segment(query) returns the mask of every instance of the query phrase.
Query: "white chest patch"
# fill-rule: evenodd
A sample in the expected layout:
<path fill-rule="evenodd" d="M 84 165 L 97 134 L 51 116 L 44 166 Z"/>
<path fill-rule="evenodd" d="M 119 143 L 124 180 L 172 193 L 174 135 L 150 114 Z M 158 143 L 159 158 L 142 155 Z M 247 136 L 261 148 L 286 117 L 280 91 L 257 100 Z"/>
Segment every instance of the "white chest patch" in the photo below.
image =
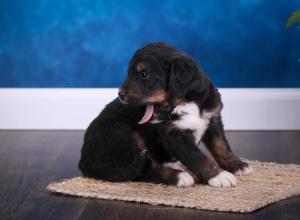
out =
<path fill-rule="evenodd" d="M 173 124 L 177 127 L 181 129 L 188 129 L 192 131 L 193 131 L 193 135 L 195 140 L 195 144 L 198 145 L 198 144 L 208 127 L 210 118 L 212 117 L 212 114 L 208 112 L 204 113 L 201 117 L 198 105 L 194 102 L 190 102 L 180 105 L 179 105 L 174 108 L 172 113 L 179 115 L 179 119 L 173 122 Z"/>

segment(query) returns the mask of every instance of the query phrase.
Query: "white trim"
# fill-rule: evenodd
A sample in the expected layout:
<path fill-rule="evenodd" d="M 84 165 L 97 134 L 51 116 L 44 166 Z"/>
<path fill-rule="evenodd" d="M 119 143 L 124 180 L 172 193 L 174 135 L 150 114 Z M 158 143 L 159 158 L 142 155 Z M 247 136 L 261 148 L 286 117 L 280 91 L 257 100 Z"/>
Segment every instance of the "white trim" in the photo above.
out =
<path fill-rule="evenodd" d="M 117 96 L 117 89 L 36 89 L 25 89 L 0 89 L 0 129 L 85 129 L 91 120 L 96 117 L 106 104 Z M 226 130 L 296 130 L 300 129 L 300 121 L 299 117 L 300 109 L 300 89 L 220 89 L 223 99 L 224 104 L 223 117 Z"/>

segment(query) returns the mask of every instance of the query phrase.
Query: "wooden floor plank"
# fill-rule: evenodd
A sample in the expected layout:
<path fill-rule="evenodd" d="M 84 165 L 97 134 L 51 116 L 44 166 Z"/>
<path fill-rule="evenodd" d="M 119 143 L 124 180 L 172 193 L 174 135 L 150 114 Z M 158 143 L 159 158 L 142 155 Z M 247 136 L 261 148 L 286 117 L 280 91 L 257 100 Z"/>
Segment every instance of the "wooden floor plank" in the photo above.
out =
<path fill-rule="evenodd" d="M 252 214 L 244 214 L 224 213 L 163 206 L 156 206 L 126 202 L 76 198 L 56 195 L 48 193 L 45 188 L 48 183 L 80 175 L 77 167 L 83 135 L 83 131 L 14 131 L 0 130 L 0 219 L 148 219 L 219 219 L 299 219 L 300 213 L 300 197 L 296 197 L 276 203 L 258 211 Z M 239 156 L 251 159 L 284 163 L 300 163 L 300 131 L 231 131 L 226 133 L 233 149 Z"/>
<path fill-rule="evenodd" d="M 15 136 L 11 136 L 11 132 L 0 131 L 0 141 L 1 139 L 0 148 L 1 166 L 0 179 L 1 197 L 0 204 L 0 220 L 4 214 L 5 217 L 13 216 L 17 208 L 36 187 L 39 186 L 39 182 L 43 177 L 43 172 L 47 168 L 46 164 L 50 162 L 56 151 L 50 152 L 45 151 L 49 156 L 35 156 L 35 151 L 43 151 L 40 144 L 38 144 L 35 134 L 30 134 L 19 131 L 15 132 Z"/>
<path fill-rule="evenodd" d="M 66 138 L 64 132 L 50 132 L 37 131 L 31 134 L 26 137 L 32 141 L 20 140 L 16 137 L 15 141 L 24 143 L 24 151 L 18 155 L 18 151 L 22 151 L 22 147 L 17 146 L 16 152 L 7 151 L 11 154 L 12 160 L 9 162 L 15 167 L 10 167 L 5 175 L 13 178 L 9 185 L 7 181 L 5 184 L 14 189 L 6 193 L 7 196 L 13 198 L 9 204 L 3 203 L 4 208 L 1 212 L 6 218 L 21 219 L 54 219 L 58 217 L 61 219 L 77 219 L 76 212 L 79 215 L 84 208 L 87 201 L 81 200 L 76 201 L 69 197 L 57 197 L 46 192 L 45 187 L 51 182 L 70 177 L 75 175 L 79 175 L 79 171 L 73 167 L 78 162 L 78 154 L 82 139 L 82 132 L 76 132 L 72 134 L 68 133 Z M 69 209 L 70 213 L 65 212 L 65 208 Z M 14 146 L 13 143 L 9 143 L 10 146 Z M 18 169 L 14 170 L 17 165 Z M 1 145 L 1 147 L 8 147 Z"/>

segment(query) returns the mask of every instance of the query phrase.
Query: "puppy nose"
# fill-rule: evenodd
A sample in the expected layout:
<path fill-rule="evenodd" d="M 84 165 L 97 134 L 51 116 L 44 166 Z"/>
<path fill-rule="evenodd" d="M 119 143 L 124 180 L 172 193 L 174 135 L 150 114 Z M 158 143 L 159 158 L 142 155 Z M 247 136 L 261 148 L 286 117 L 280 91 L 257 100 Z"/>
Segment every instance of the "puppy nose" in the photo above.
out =
<path fill-rule="evenodd" d="M 119 98 L 122 100 L 126 99 L 125 98 L 125 92 L 122 90 L 121 89 L 118 93 Z"/>

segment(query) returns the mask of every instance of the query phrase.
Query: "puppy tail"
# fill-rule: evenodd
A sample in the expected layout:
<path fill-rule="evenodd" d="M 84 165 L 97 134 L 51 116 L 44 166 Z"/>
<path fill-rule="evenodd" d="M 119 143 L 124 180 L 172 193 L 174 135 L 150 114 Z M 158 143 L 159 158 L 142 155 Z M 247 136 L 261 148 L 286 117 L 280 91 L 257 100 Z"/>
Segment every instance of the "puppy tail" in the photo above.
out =
<path fill-rule="evenodd" d="M 78 166 L 84 176 L 105 180 L 112 181 L 127 181 L 137 179 L 142 173 L 146 165 L 147 159 L 147 150 L 143 150 L 143 151 L 138 154 L 137 154 L 132 163 L 126 166 L 122 167 L 112 167 L 111 165 L 103 166 L 95 168 L 91 168 L 89 165 L 88 167 L 81 159 Z"/>

